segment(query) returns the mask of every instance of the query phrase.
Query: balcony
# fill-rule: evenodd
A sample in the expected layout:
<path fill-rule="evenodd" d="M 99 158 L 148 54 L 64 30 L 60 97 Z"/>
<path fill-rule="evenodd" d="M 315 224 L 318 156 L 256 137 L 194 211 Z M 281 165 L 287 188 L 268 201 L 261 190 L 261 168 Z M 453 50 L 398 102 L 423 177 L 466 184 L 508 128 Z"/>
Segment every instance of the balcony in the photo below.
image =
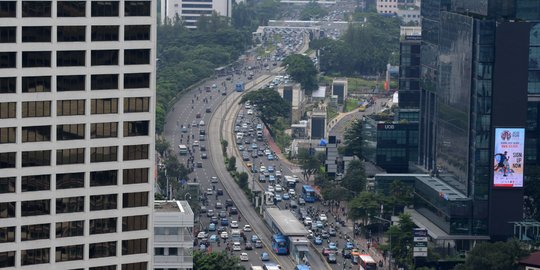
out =
<path fill-rule="evenodd" d="M 191 268 L 193 264 L 193 257 L 191 256 L 156 256 L 158 255 L 154 256 L 154 262 L 155 266 L 166 266 L 170 268 L 170 266 L 184 267 Z"/>
<path fill-rule="evenodd" d="M 158 242 L 175 243 L 189 243 L 191 246 L 193 242 L 193 237 L 190 235 L 186 235 L 154 235 L 154 242 Z"/>

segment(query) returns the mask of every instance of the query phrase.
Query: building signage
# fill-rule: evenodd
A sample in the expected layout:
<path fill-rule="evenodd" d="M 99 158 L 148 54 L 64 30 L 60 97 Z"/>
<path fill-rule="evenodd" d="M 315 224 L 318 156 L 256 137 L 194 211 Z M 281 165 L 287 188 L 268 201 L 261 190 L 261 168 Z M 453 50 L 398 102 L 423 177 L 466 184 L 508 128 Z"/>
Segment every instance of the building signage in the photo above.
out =
<path fill-rule="evenodd" d="M 494 187 L 508 187 L 512 188 L 519 187 L 523 187 L 524 154 L 524 150 L 525 128 L 495 128 L 495 140 L 493 162 L 493 183 Z"/>
<path fill-rule="evenodd" d="M 419 228 L 415 228 L 417 229 L 413 229 L 413 256 L 416 257 L 427 257 L 428 249 L 428 234 L 427 229 Z"/>

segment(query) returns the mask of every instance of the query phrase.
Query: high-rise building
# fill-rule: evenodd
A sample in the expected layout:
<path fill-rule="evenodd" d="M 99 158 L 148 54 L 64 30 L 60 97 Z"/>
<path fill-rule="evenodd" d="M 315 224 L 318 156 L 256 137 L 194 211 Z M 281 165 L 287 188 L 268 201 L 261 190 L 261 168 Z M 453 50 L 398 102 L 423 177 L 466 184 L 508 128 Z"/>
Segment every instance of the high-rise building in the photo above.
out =
<path fill-rule="evenodd" d="M 232 17 L 232 0 L 161 0 L 161 19 L 163 24 L 167 18 L 172 22 L 179 19 L 186 28 L 197 28 L 197 22 L 201 16 L 212 16 L 213 12 L 216 12 L 219 16 Z"/>
<path fill-rule="evenodd" d="M 155 91 L 156 1 L 18 1 L 0 1 L 0 126 L 0 267 L 13 267 L 17 269 L 149 269 L 152 259 L 152 251 L 153 169 Z"/>

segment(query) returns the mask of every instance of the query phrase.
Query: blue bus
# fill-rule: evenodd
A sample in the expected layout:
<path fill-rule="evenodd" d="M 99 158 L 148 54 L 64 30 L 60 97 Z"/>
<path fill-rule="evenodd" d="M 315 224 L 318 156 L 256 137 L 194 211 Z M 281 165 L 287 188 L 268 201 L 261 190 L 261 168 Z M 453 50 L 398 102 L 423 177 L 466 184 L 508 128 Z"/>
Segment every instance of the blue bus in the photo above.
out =
<path fill-rule="evenodd" d="M 237 82 L 235 88 L 236 92 L 243 92 L 244 90 L 244 83 L 242 82 Z"/>
<path fill-rule="evenodd" d="M 307 265 L 302 264 L 302 265 L 299 264 L 298 266 L 297 264 L 294 270 L 310 270 L 310 267 Z"/>
<path fill-rule="evenodd" d="M 288 237 L 285 236 L 281 234 L 274 234 L 272 238 L 272 248 L 275 253 L 279 255 L 288 255 L 289 253 L 289 242 Z"/>
<path fill-rule="evenodd" d="M 317 198 L 315 190 L 309 185 L 303 185 L 302 189 L 302 193 L 301 195 L 303 199 L 307 202 L 311 203 L 315 202 Z"/>

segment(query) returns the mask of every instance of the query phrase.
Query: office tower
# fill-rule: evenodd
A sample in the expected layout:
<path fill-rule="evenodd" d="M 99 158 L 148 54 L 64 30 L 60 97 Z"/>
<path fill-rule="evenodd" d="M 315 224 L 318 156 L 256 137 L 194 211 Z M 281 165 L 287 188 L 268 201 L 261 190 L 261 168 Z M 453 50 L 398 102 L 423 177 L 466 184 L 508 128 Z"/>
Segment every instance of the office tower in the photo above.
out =
<path fill-rule="evenodd" d="M 327 114 L 326 109 L 314 109 L 312 112 L 311 117 L 310 130 L 310 135 L 311 139 L 321 139 L 326 138 L 327 132 L 326 128 L 327 122 Z"/>
<path fill-rule="evenodd" d="M 419 117 L 420 97 L 420 57 L 421 31 L 420 27 L 401 27 L 400 50 L 399 79 L 398 101 L 399 111 L 399 120 L 406 120 L 409 122 L 418 122 Z"/>
<path fill-rule="evenodd" d="M 151 261 L 153 193 L 152 188 L 154 135 L 156 8 L 155 1 L 18 1 L 0 1 L 0 181 L 0 266 L 30 269 L 148 269 Z"/>
<path fill-rule="evenodd" d="M 348 93 L 348 81 L 345 79 L 334 79 L 332 83 L 332 95 L 336 95 L 337 97 L 337 103 L 340 104 L 345 104 Z"/>
<path fill-rule="evenodd" d="M 173 22 L 178 19 L 180 19 L 183 25 L 188 28 L 197 28 L 197 23 L 200 16 L 212 16 L 213 12 L 216 12 L 219 16 L 232 17 L 232 0 L 221 0 L 223 1 L 215 0 L 161 0 L 161 20 L 164 24 L 166 19 L 167 19 Z M 242 1 L 237 1 L 238 3 Z"/>

